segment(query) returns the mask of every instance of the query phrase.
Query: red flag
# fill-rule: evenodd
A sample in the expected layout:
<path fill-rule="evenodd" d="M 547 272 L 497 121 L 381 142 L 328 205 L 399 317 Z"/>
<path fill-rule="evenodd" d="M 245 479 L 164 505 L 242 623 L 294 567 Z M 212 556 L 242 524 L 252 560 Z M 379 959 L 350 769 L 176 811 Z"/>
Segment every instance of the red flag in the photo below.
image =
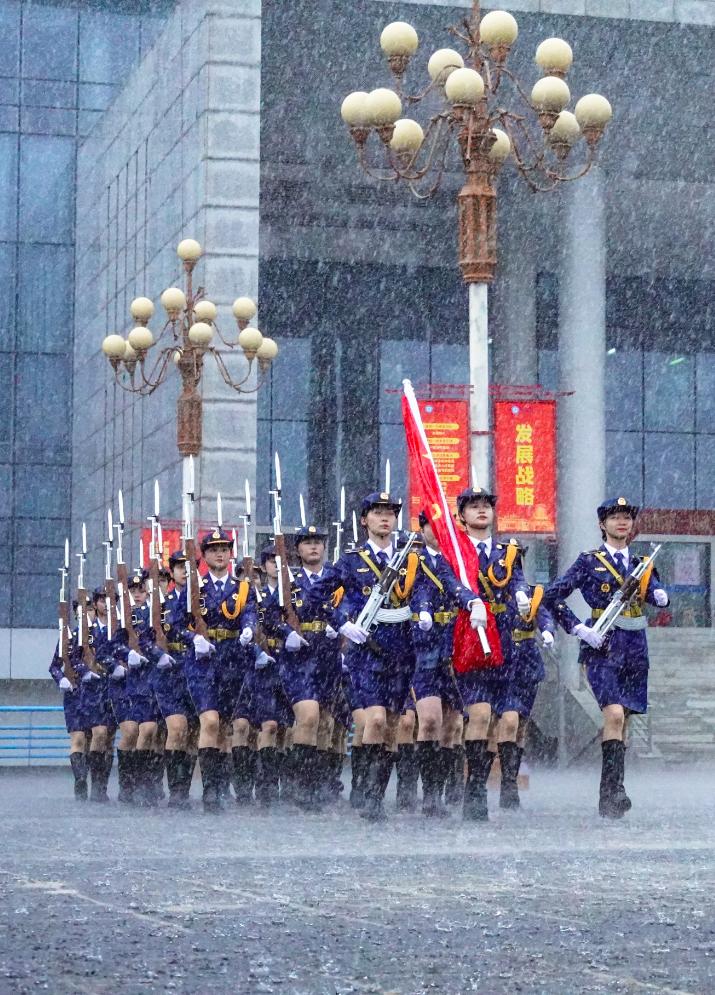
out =
<path fill-rule="evenodd" d="M 432 456 L 411 382 L 403 380 L 402 410 L 411 472 L 420 482 L 425 501 L 425 510 L 442 553 L 463 585 L 480 594 L 478 556 L 473 544 L 465 534 L 456 528 Z M 486 638 L 491 652 L 487 655 L 477 632 L 471 628 L 468 612 L 460 610 L 455 624 L 453 649 L 454 669 L 461 673 L 476 669 L 501 665 L 503 659 L 498 631 L 493 613 L 487 604 Z"/>

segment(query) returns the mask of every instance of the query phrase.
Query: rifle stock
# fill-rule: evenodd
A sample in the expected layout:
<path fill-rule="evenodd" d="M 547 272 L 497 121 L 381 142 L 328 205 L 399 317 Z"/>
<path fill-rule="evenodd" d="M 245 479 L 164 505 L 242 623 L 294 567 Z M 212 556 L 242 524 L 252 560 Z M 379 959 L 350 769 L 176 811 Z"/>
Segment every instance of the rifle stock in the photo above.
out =
<path fill-rule="evenodd" d="M 63 676 L 68 679 L 75 688 L 78 682 L 78 676 L 70 660 L 69 647 L 71 632 L 69 616 L 69 603 L 65 600 L 60 600 L 58 613 L 60 634 L 59 632 L 59 652 L 63 667 Z"/>
<path fill-rule="evenodd" d="M 95 654 L 90 642 L 89 622 L 87 614 L 87 590 L 81 587 L 77 589 L 77 595 L 79 618 L 79 627 L 81 647 L 81 659 L 85 666 L 94 673 L 102 675 L 106 672 L 105 668 L 96 660 Z"/>
<path fill-rule="evenodd" d="M 137 634 L 132 621 L 132 607 L 129 592 L 129 588 L 128 584 L 129 580 L 126 563 L 122 562 L 117 562 L 117 576 L 118 582 L 121 592 L 120 598 L 129 648 L 139 652 L 139 642 Z"/>
<path fill-rule="evenodd" d="M 187 574 L 187 582 L 190 592 L 190 600 L 194 631 L 200 635 L 207 637 L 208 628 L 201 611 L 199 576 L 194 538 L 186 536 L 185 541 L 185 550 Z"/>
<path fill-rule="evenodd" d="M 151 625 L 154 632 L 154 640 L 157 647 L 165 653 L 168 653 L 168 644 L 163 626 L 162 598 L 161 597 L 159 562 L 157 558 L 153 557 L 151 561 L 150 569 L 149 573 L 152 587 L 151 600 Z"/>
<path fill-rule="evenodd" d="M 282 612 L 286 621 L 296 632 L 300 633 L 300 619 L 293 605 L 290 575 L 287 560 L 287 551 L 284 533 L 276 533 L 274 539 L 276 554 L 281 563 L 279 580 L 282 588 L 283 598 Z"/>

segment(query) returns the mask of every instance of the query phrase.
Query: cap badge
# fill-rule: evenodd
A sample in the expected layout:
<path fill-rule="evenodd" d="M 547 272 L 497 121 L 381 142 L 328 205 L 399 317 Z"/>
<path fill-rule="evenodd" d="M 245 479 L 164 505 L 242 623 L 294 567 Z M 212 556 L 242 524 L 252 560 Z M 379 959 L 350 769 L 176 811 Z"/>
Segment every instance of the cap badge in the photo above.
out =
<path fill-rule="evenodd" d="M 623 506 L 627 505 L 627 500 L 623 497 L 619 497 L 617 501 L 618 506 Z"/>
<path fill-rule="evenodd" d="M 390 500 L 389 499 L 389 494 L 386 492 L 381 492 L 380 495 L 380 499 L 384 501 Z"/>

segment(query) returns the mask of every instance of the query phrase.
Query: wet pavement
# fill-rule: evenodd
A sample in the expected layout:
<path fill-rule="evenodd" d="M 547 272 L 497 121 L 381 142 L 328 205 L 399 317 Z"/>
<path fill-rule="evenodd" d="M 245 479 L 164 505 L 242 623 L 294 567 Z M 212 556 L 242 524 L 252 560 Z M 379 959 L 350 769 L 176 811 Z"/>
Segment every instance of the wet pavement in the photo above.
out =
<path fill-rule="evenodd" d="M 606 823 L 596 815 L 597 772 L 534 772 L 520 813 L 500 813 L 493 794 L 490 824 L 426 823 L 417 815 L 393 816 L 385 826 L 367 826 L 344 804 L 327 814 L 307 816 L 288 809 L 269 814 L 232 809 L 217 818 L 200 813 L 145 812 L 73 802 L 69 776 L 63 772 L 3 771 L 0 775 L 0 993 L 141 993 L 327 995 L 350 993 L 457 993 L 572 995 L 579 993 L 715 993 L 715 769 L 633 772 L 626 780 L 635 808 L 621 823 Z"/>

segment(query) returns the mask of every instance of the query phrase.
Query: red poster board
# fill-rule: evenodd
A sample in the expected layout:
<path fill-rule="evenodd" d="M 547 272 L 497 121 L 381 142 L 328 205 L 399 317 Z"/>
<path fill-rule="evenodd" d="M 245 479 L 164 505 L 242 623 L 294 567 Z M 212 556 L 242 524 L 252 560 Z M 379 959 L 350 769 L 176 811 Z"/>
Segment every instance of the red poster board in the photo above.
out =
<path fill-rule="evenodd" d="M 556 533 L 556 404 L 555 400 L 519 401 L 499 400 L 494 403 L 494 444 L 498 526 L 501 532 L 534 533 Z"/>
<path fill-rule="evenodd" d="M 161 564 L 168 569 L 169 563 L 169 556 L 178 549 L 183 548 L 182 532 L 180 528 L 162 528 L 162 539 L 163 547 L 161 553 Z M 143 562 L 148 569 L 150 561 L 151 527 L 142 528 Z"/>
<path fill-rule="evenodd" d="M 456 496 L 469 485 L 470 475 L 469 464 L 469 404 L 467 400 L 439 399 L 426 399 L 417 401 L 438 475 L 450 507 L 456 507 Z M 411 528 L 418 529 L 418 517 L 424 503 L 418 478 L 410 469 L 409 489 L 410 497 L 409 507 Z"/>

